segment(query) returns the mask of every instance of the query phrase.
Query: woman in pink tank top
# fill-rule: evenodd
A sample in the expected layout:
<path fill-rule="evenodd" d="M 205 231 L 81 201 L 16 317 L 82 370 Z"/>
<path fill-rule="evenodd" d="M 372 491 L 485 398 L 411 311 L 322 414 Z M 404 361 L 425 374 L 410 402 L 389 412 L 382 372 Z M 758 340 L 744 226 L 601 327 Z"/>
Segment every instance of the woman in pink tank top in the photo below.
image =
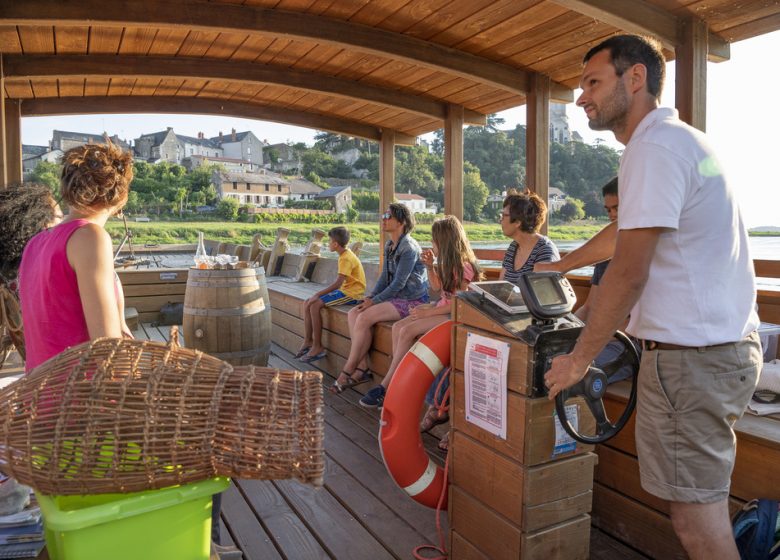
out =
<path fill-rule="evenodd" d="M 60 225 L 37 234 L 25 247 L 19 272 L 19 290 L 27 351 L 26 371 L 30 371 L 45 361 L 69 347 L 100 337 L 120 337 L 129 333 L 121 313 L 121 288 L 115 282 L 111 239 L 104 228 L 107 219 L 118 212 L 126 203 L 133 174 L 131 154 L 125 153 L 109 142 L 105 145 L 89 144 L 69 150 L 63 157 L 61 187 L 62 199 L 71 210 Z"/>

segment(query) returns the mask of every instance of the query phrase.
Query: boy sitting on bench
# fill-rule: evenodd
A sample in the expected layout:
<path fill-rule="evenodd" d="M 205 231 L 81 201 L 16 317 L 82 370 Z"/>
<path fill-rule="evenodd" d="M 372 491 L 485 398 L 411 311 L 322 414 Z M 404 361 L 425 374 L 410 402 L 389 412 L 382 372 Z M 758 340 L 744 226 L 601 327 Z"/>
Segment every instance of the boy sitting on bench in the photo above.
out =
<path fill-rule="evenodd" d="M 327 353 L 322 344 L 322 327 L 321 310 L 325 307 L 345 304 L 350 305 L 356 304 L 363 299 L 366 286 L 366 281 L 363 267 L 356 255 L 347 246 L 350 239 L 350 232 L 344 227 L 335 227 L 328 232 L 329 240 L 329 250 L 339 253 L 338 264 L 338 276 L 333 283 L 315 294 L 304 302 L 304 314 L 305 334 L 303 343 L 295 357 L 304 362 L 311 363 L 326 357 Z"/>

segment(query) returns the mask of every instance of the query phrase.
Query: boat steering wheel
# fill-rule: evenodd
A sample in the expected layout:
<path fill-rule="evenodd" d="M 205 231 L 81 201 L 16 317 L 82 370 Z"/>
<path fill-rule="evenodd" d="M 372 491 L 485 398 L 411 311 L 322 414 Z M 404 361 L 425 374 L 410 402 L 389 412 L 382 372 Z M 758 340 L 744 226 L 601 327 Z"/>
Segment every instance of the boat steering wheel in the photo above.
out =
<path fill-rule="evenodd" d="M 615 436 L 625 425 L 633 412 L 636 404 L 638 375 L 640 358 L 638 351 L 632 341 L 624 333 L 617 331 L 613 337 L 623 344 L 624 350 L 613 360 L 603 365 L 601 369 L 591 366 L 584 377 L 576 384 L 562 391 L 556 396 L 555 403 L 556 412 L 563 428 L 576 441 L 587 444 L 593 444 L 602 443 Z M 603 400 L 608 384 L 609 378 L 627 365 L 632 368 L 630 397 L 626 406 L 617 422 L 612 423 L 607 416 Z M 584 435 L 574 428 L 566 414 L 565 400 L 577 396 L 582 396 L 596 421 L 596 435 Z"/>

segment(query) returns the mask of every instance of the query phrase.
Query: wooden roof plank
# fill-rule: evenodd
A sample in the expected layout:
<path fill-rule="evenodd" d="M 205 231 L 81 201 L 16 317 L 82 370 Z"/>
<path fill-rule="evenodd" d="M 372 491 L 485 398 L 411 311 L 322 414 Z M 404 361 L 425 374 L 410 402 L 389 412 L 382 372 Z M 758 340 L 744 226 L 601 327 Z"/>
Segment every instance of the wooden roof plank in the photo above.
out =
<path fill-rule="evenodd" d="M 556 34 L 549 31 L 543 31 L 536 42 L 530 43 L 523 41 L 513 54 L 504 59 L 514 64 L 521 60 L 529 66 L 533 63 L 537 63 L 550 57 L 568 53 L 570 59 L 574 59 L 581 63 L 583 57 L 586 52 L 578 49 L 588 37 L 603 37 L 615 33 L 614 28 L 602 22 L 594 20 L 587 20 L 582 16 L 578 16 L 574 19 L 562 15 L 568 20 L 565 24 L 557 18 L 555 23 L 560 23 L 564 33 Z M 556 26 L 551 25 L 549 30 L 553 30 Z M 563 45 L 564 48 L 558 48 L 557 45 Z"/>
<path fill-rule="evenodd" d="M 22 52 L 22 47 L 16 26 L 3 25 L 5 26 L 0 26 L 0 52 L 7 54 L 10 53 L 18 53 Z"/>
<path fill-rule="evenodd" d="M 493 36 L 495 27 L 518 15 L 535 2 L 540 2 L 540 0 L 527 0 L 523 1 L 513 0 L 500 0 L 490 4 L 451 27 L 446 29 L 431 37 L 430 40 L 451 47 L 464 44 L 464 36 L 470 38 L 480 35 L 483 39 L 487 36 Z M 476 43 L 482 45 L 481 40 Z M 471 50 L 467 48 L 463 50 Z"/>
<path fill-rule="evenodd" d="M 248 35 L 242 46 L 242 48 L 236 51 L 231 58 L 231 60 L 240 61 L 253 61 L 257 59 L 273 41 L 273 38 L 269 37 L 264 37 L 253 35 Z"/>
<path fill-rule="evenodd" d="M 370 3 L 370 0 L 338 0 L 337 2 L 333 2 L 329 8 L 321 14 L 330 18 L 348 20 L 356 13 Z"/>
<path fill-rule="evenodd" d="M 774 14 L 751 22 L 720 30 L 719 33 L 729 41 L 733 42 L 775 31 L 780 28 L 780 14 Z"/>
<path fill-rule="evenodd" d="M 83 96 L 84 94 L 85 78 L 63 78 L 58 80 L 58 89 L 60 97 Z"/>
<path fill-rule="evenodd" d="M 174 96 L 184 84 L 186 80 L 165 78 L 160 81 L 160 83 L 155 91 L 155 96 Z M 195 95 L 205 84 L 204 81 L 197 89 L 193 91 L 192 95 Z"/>
<path fill-rule="evenodd" d="M 108 93 L 108 89 L 110 82 L 110 78 L 94 77 L 85 79 L 84 96 L 106 96 Z"/>
<path fill-rule="evenodd" d="M 399 10 L 381 22 L 383 29 L 395 32 L 403 32 L 407 30 L 417 22 L 426 18 L 434 14 L 444 6 L 448 0 L 417 0 L 407 5 L 405 9 Z"/>
<path fill-rule="evenodd" d="M 156 79 L 140 79 L 136 81 L 133 88 L 131 93 L 132 95 L 149 96 L 153 95 L 160 83 L 161 79 Z"/>
<path fill-rule="evenodd" d="M 58 85 L 56 79 L 45 78 L 47 79 L 31 80 L 31 87 L 36 98 L 41 97 L 51 97 L 55 98 L 58 97 Z"/>
<path fill-rule="evenodd" d="M 53 26 L 25 26 L 19 28 L 19 34 L 22 52 L 27 53 L 40 53 L 53 54 L 55 51 L 53 30 Z"/>
<path fill-rule="evenodd" d="M 17 99 L 27 99 L 33 97 L 33 92 L 31 84 L 29 80 L 21 80 L 17 81 L 5 80 L 5 87 L 8 98 Z"/>
<path fill-rule="evenodd" d="M 326 63 L 343 50 L 341 47 L 329 45 L 317 45 L 292 66 L 293 69 L 311 71 L 318 71 Z"/>
<path fill-rule="evenodd" d="M 154 113 L 207 114 L 222 115 L 273 121 L 323 130 L 374 140 L 381 138 L 377 128 L 357 122 L 311 113 L 305 113 L 284 109 L 216 99 L 154 96 L 145 97 L 137 96 L 123 96 L 121 97 L 87 97 L 36 99 L 26 101 L 22 105 L 22 116 L 111 113 Z M 415 138 L 397 132 L 396 141 L 403 144 L 414 144 Z"/>
<path fill-rule="evenodd" d="M 148 54 L 157 33 L 157 29 L 146 26 L 125 26 L 119 49 L 119 54 L 124 55 L 144 55 Z"/>
<path fill-rule="evenodd" d="M 0 24 L 36 25 L 48 22 L 60 26 L 79 25 L 85 23 L 111 25 L 126 24 L 130 27 L 185 27 L 195 30 L 261 34 L 340 45 L 382 57 L 402 59 L 420 65 L 485 82 L 510 91 L 524 92 L 527 88 L 529 75 L 524 69 L 518 69 L 451 48 L 381 29 L 304 14 L 224 4 L 219 5 L 181 0 L 171 0 L 155 4 L 152 10 L 149 5 L 136 3 L 107 4 L 101 0 L 83 0 L 74 4 L 64 4 L 58 0 L 27 0 L 23 2 L 0 4 Z M 138 45 L 132 44 L 128 48 L 137 50 Z"/>
<path fill-rule="evenodd" d="M 311 51 L 316 49 L 316 45 L 310 42 L 303 42 L 292 40 L 282 51 L 275 54 L 268 62 L 281 67 L 293 67 L 299 60 L 307 55 Z"/>
<path fill-rule="evenodd" d="M 523 0 L 519 3 L 524 9 L 517 15 L 512 17 L 490 29 L 477 34 L 454 46 L 459 49 L 467 49 L 481 56 L 489 56 L 494 59 L 501 58 L 493 54 L 495 47 L 509 41 L 524 37 L 530 30 L 538 27 L 546 22 L 566 13 L 565 8 L 539 0 Z"/>
<path fill-rule="evenodd" d="M 387 64 L 389 60 L 385 58 L 381 58 L 369 55 L 359 57 L 353 64 L 337 73 L 337 76 L 347 79 L 357 81 L 363 78 L 375 70 Z"/>
<path fill-rule="evenodd" d="M 114 55 L 118 53 L 122 37 L 122 28 L 118 27 L 90 27 L 89 48 L 89 53 L 108 54 Z"/>
<path fill-rule="evenodd" d="M 273 40 L 267 47 L 254 61 L 256 63 L 268 63 L 278 54 L 285 50 L 286 47 L 292 43 L 292 39 L 283 37 L 278 37 L 273 39 Z"/>
<path fill-rule="evenodd" d="M 150 46 L 147 55 L 163 56 L 167 55 L 172 56 L 178 53 L 189 34 L 186 29 L 172 29 L 159 29 L 156 34 Z"/>
<path fill-rule="evenodd" d="M 410 27 L 404 31 L 404 34 L 430 41 L 433 37 L 450 29 L 454 26 L 459 26 L 461 22 L 465 20 L 477 12 L 493 4 L 495 0 L 451 0 L 442 6 L 434 13 L 425 18 L 418 20 Z"/>
<path fill-rule="evenodd" d="M 55 49 L 58 54 L 86 54 L 88 50 L 89 40 L 89 26 L 80 26 L 66 29 L 65 32 L 57 33 L 56 28 L 54 31 Z"/>
<path fill-rule="evenodd" d="M 680 28 L 680 21 L 678 17 L 644 0 L 623 0 L 619 3 L 609 0 L 551 0 L 565 7 L 608 24 L 618 29 L 626 32 L 651 35 L 655 37 L 666 47 L 672 50 L 680 44 L 679 32 Z M 730 55 L 728 43 L 714 33 L 709 32 L 709 59 L 715 61 L 727 60 Z M 744 2 L 736 4 L 742 11 Z"/>
<path fill-rule="evenodd" d="M 182 43 L 177 55 L 187 57 L 204 57 L 220 34 L 219 32 L 203 31 L 196 30 L 189 33 L 187 37 Z"/>
<path fill-rule="evenodd" d="M 293 11 L 306 11 L 317 0 L 282 0 L 274 6 L 277 9 Z"/>
<path fill-rule="evenodd" d="M 112 78 L 109 87 L 108 96 L 126 96 L 131 94 L 136 81 L 136 78 L 128 78 L 118 77 L 116 78 Z"/>
<path fill-rule="evenodd" d="M 220 33 L 205 54 L 205 57 L 211 58 L 230 59 L 243 44 L 247 39 L 249 35 L 230 33 Z"/>
<path fill-rule="evenodd" d="M 375 0 L 362 8 L 350 17 L 350 21 L 361 24 L 370 26 L 374 26 L 384 21 L 393 15 L 402 10 L 415 0 L 407 0 L 399 2 L 398 0 Z"/>

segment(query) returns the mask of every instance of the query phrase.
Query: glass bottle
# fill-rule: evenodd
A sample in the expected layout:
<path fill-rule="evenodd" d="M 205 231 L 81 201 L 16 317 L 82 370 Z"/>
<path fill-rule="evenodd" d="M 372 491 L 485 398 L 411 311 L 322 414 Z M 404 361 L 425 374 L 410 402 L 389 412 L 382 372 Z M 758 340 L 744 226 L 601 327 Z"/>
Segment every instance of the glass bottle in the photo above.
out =
<path fill-rule="evenodd" d="M 209 269 L 208 256 L 206 252 L 204 241 L 204 236 L 203 232 L 198 232 L 198 243 L 195 254 L 194 259 L 195 267 L 199 269 Z"/>

